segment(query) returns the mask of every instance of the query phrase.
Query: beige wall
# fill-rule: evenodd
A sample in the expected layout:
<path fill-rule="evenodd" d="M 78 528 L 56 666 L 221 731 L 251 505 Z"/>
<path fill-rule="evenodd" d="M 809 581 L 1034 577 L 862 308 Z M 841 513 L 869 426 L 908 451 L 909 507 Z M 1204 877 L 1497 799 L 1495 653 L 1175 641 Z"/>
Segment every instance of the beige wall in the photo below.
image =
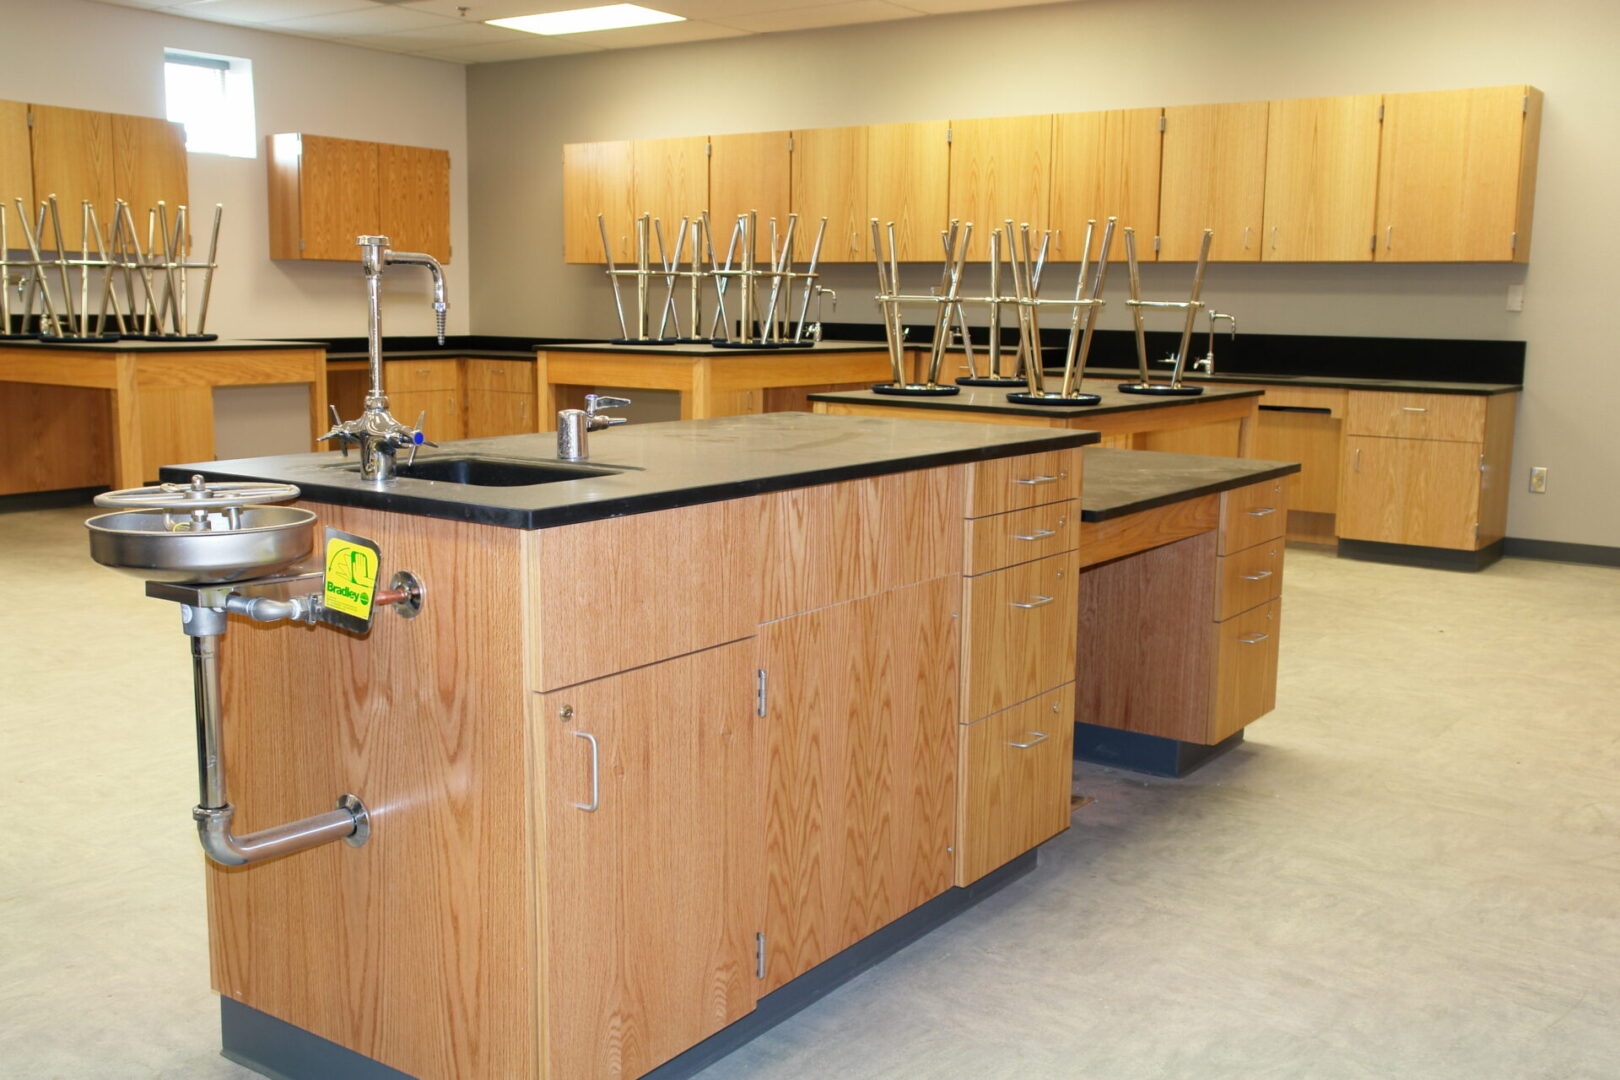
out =
<path fill-rule="evenodd" d="M 1620 173 L 1620 70 L 1612 51 L 1620 35 L 1620 6 L 1601 0 L 1556 0 L 1531 7 L 1505 0 L 1378 0 L 1341 4 L 1230 0 L 1092 0 L 1086 3 L 927 19 L 468 68 L 476 329 L 488 333 L 603 334 L 612 324 L 609 296 L 598 271 L 561 262 L 560 149 L 565 142 L 1106 108 L 1531 83 L 1547 93 L 1531 266 L 1219 266 L 1210 274 L 1205 297 L 1255 332 L 1526 340 L 1528 389 L 1521 404 L 1510 516 L 1511 536 L 1620 546 L 1620 459 L 1610 435 L 1620 394 L 1613 302 L 1620 210 L 1612 179 Z M 874 322 L 872 273 L 865 267 L 833 269 L 828 282 L 841 293 L 836 319 Z M 1184 291 L 1186 269 L 1149 267 L 1146 287 Z M 1550 467 L 1549 494 L 1533 496 L 1523 489 L 1531 464 Z M 1506 289 L 1524 283 L 1525 311 L 1505 311 Z M 1125 326 L 1116 304 L 1106 324 Z M 929 275 L 919 266 L 910 279 L 923 285 Z"/>

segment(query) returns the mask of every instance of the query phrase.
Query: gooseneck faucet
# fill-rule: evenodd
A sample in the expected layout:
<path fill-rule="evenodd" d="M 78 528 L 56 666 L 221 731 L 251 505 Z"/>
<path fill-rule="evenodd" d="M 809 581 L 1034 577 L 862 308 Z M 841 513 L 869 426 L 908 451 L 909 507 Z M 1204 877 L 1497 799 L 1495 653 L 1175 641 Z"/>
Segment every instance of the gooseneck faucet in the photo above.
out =
<path fill-rule="evenodd" d="M 391 251 L 389 237 L 364 235 L 357 237 L 368 294 L 368 349 L 371 386 L 365 398 L 363 415 L 353 420 L 342 421 L 333 406 L 333 428 L 320 439 L 340 442 L 346 454 L 349 445 L 359 446 L 361 478 L 379 483 L 391 483 L 396 477 L 396 455 L 400 449 L 409 449 L 408 465 L 413 461 L 417 450 L 421 445 L 436 446 L 425 439 L 421 428 L 425 412 L 412 427 L 392 417 L 383 387 L 383 371 L 380 296 L 382 275 L 389 265 L 413 265 L 425 267 L 431 273 L 438 344 L 444 345 L 447 307 L 444 273 L 439 262 L 430 254 Z"/>

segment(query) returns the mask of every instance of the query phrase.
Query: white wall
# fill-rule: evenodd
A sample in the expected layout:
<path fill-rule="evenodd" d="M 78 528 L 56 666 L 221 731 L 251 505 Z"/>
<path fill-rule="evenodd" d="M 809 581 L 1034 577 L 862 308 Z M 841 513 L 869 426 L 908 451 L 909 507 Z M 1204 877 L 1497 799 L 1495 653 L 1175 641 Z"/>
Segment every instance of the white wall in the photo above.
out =
<path fill-rule="evenodd" d="M 213 203 L 225 204 L 218 274 L 211 302 L 209 329 L 226 337 L 359 336 L 366 332 L 364 289 L 357 263 L 273 262 L 268 257 L 267 179 L 262 137 L 275 132 L 302 132 L 447 149 L 451 155 L 453 265 L 449 268 L 450 332 L 466 333 L 469 325 L 465 68 L 458 64 L 402 56 L 78 0 L 0 0 L 0 28 L 6 39 L 0 71 L 0 99 L 161 117 L 165 114 L 162 50 L 171 47 L 243 57 L 252 61 L 260 154 L 254 159 L 192 154 L 188 158 L 190 198 L 196 221 L 207 223 Z M 431 333 L 425 276 L 403 272 L 388 279 L 390 333 Z"/>
<path fill-rule="evenodd" d="M 1345 5 L 1274 0 L 1093 0 L 1082 3 L 471 67 L 468 76 L 476 328 L 483 333 L 604 334 L 611 325 L 611 306 L 599 270 L 562 264 L 560 154 L 567 142 L 1094 109 L 1530 83 L 1546 92 L 1532 260 L 1530 266 L 1217 266 L 1210 274 L 1205 297 L 1255 332 L 1525 340 L 1528 344 L 1527 387 L 1520 410 L 1509 527 L 1510 536 L 1620 546 L 1620 458 L 1609 435 L 1620 391 L 1612 311 L 1620 217 L 1612 178 L 1620 173 L 1619 5 L 1603 0 L 1554 0 L 1529 7 L 1515 0 L 1371 0 Z M 865 266 L 830 270 L 827 281 L 841 293 L 836 319 L 874 322 L 872 272 Z M 1185 290 L 1186 268 L 1148 267 L 1148 289 Z M 1530 496 L 1523 487 L 1531 463 L 1550 467 L 1549 494 Z M 1525 284 L 1524 313 L 1505 312 L 1506 288 Z M 1124 327 L 1117 304 L 1105 323 Z M 909 280 L 923 284 L 929 273 L 919 266 Z"/>

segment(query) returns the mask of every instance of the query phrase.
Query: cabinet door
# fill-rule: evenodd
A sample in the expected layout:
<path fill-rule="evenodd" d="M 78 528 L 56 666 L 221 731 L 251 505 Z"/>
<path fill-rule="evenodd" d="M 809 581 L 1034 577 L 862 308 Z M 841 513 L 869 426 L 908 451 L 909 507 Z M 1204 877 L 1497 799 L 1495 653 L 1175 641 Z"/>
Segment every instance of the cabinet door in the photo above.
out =
<path fill-rule="evenodd" d="M 760 924 L 758 724 L 753 707 L 753 642 L 722 646 L 539 696 L 534 728 L 541 755 L 537 815 L 543 829 L 541 910 L 545 1075 L 553 1080 L 635 1078 L 752 1011 L 756 999 L 755 936 Z"/>
<path fill-rule="evenodd" d="M 1276 599 L 1224 622 L 1215 623 L 1217 665 L 1215 707 L 1207 739 L 1199 740 L 1212 746 L 1274 709 L 1280 634 L 1281 599 Z"/>
<path fill-rule="evenodd" d="M 622 262 L 634 257 L 630 240 L 634 210 L 632 203 L 632 146 L 628 140 L 564 145 L 563 153 L 564 257 L 567 263 L 601 263 L 605 262 L 598 216 L 602 215 L 615 261 Z"/>
<path fill-rule="evenodd" d="M 1028 222 L 1033 230 L 1044 228 L 1049 223 L 1053 116 L 1043 115 L 952 121 L 948 217 L 974 223 L 969 258 L 982 260 L 988 256 L 988 232 L 1010 219 L 1015 227 Z M 941 220 L 934 228 L 933 260 L 943 256 L 936 234 L 949 223 Z M 1039 245 L 1039 234 L 1032 235 L 1032 245 Z"/>
<path fill-rule="evenodd" d="M 422 429 L 426 439 L 438 443 L 463 439 L 465 423 L 461 409 L 461 398 L 456 390 L 396 391 L 389 394 L 390 410 L 403 424 L 416 425 L 420 416 Z"/>
<path fill-rule="evenodd" d="M 378 144 L 355 140 L 306 135 L 301 135 L 298 191 L 301 247 L 300 258 L 315 260 L 359 261 L 358 236 L 379 233 L 381 227 Z"/>
<path fill-rule="evenodd" d="M 682 217 L 698 217 L 709 205 L 709 164 L 707 155 L 708 139 L 704 136 L 635 141 L 632 145 L 632 178 L 633 214 L 649 213 L 663 223 L 667 242 Z M 714 216 L 711 220 L 714 228 L 716 247 L 722 250 L 734 222 Z M 634 236 L 634 229 L 630 228 L 627 235 Z"/>
<path fill-rule="evenodd" d="M 535 394 L 531 393 L 474 389 L 469 389 L 466 394 L 467 402 L 465 438 L 480 438 L 532 433 L 536 431 Z"/>
<path fill-rule="evenodd" d="M 15 199 L 20 198 L 25 207 L 33 207 L 33 176 L 28 119 L 28 106 L 22 102 L 0 101 L 0 199 L 4 214 L 11 215 L 15 209 Z M 14 248 L 22 246 L 19 237 L 11 239 Z"/>
<path fill-rule="evenodd" d="M 1150 239 L 1159 233 L 1159 190 L 1161 155 L 1160 108 L 1061 114 L 1054 118 L 1050 225 L 1055 228 L 1053 258 L 1078 262 L 1088 219 L 1096 221 L 1091 257 L 1099 255 L 1106 217 L 1118 217 L 1118 229 L 1131 226 L 1142 241 L 1137 256 L 1144 261 L 1154 259 Z M 1112 256 L 1124 260 L 1123 236 L 1116 232 Z"/>
<path fill-rule="evenodd" d="M 870 234 L 867 189 L 868 159 L 868 129 L 863 126 L 795 131 L 792 161 L 792 205 L 800 217 L 801 242 L 795 245 L 795 258 L 808 259 L 821 216 L 828 219 L 821 254 L 822 262 L 852 262 L 870 258 Z"/>
<path fill-rule="evenodd" d="M 867 184 L 868 216 L 879 220 L 885 234 L 883 242 L 887 247 L 886 227 L 891 221 L 894 225 L 896 250 L 901 261 L 938 261 L 943 255 L 938 233 L 947 226 L 947 198 L 951 163 L 950 124 L 944 121 L 873 125 L 868 128 Z M 870 244 L 870 221 L 863 223 L 863 243 Z"/>
<path fill-rule="evenodd" d="M 59 210 L 64 242 L 72 248 L 82 245 L 82 202 L 89 199 L 102 223 L 113 221 L 114 182 L 112 116 L 106 113 L 32 104 L 33 123 L 32 134 L 33 187 L 36 200 L 43 201 L 54 194 Z M 39 240 L 42 248 L 55 249 L 54 233 L 49 223 Z M 145 228 L 145 208 L 133 207 L 138 228 Z"/>
<path fill-rule="evenodd" d="M 113 138 L 114 195 L 129 203 L 137 222 L 144 222 L 146 212 L 161 200 L 166 203 L 171 222 L 178 207 L 189 203 L 184 125 L 159 119 L 114 114 L 111 118 Z M 194 237 L 200 230 L 205 242 L 211 225 L 211 213 L 193 214 L 190 231 Z M 112 221 L 104 215 L 101 220 L 104 233 L 110 236 Z M 199 229 L 198 216 L 203 218 Z"/>
<path fill-rule="evenodd" d="M 444 264 L 450 262 L 450 155 L 446 150 L 387 144 L 378 144 L 378 157 L 380 217 L 382 235 L 388 236 L 395 250 L 428 253 Z"/>
<path fill-rule="evenodd" d="M 711 155 L 709 163 L 709 205 L 712 221 L 718 235 L 742 214 L 752 211 L 757 213 L 758 258 L 768 259 L 771 223 L 774 218 L 779 236 L 786 229 L 790 203 L 791 153 L 789 131 L 713 136 L 710 140 Z M 664 223 L 666 242 L 673 243 L 673 229 L 679 222 L 679 215 Z"/>
<path fill-rule="evenodd" d="M 759 646 L 767 682 L 765 734 L 766 976 L 761 993 L 774 989 L 947 889 L 952 881 L 957 718 L 957 620 L 954 616 L 960 578 L 949 576 L 765 624 Z"/>
<path fill-rule="evenodd" d="M 1287 489 L 1289 510 L 1333 514 L 1337 509 L 1342 421 L 1326 412 L 1284 411 L 1262 407 L 1258 414 L 1252 457 L 1256 459 L 1274 461 L 1298 461 L 1302 471 L 1289 478 Z"/>
<path fill-rule="evenodd" d="M 1385 95 L 1378 189 L 1378 260 L 1383 261 L 1508 261 L 1514 258 L 1529 92 L 1523 85 L 1466 90 Z"/>
<path fill-rule="evenodd" d="M 966 725 L 962 730 L 957 868 L 956 885 L 967 885 L 1067 828 L 1069 821 L 1073 773 L 1074 688 L 1072 683 L 1053 692 Z"/>
<path fill-rule="evenodd" d="M 1380 95 L 1273 101 L 1269 106 L 1266 168 L 1263 258 L 1268 261 L 1370 261 L 1378 175 Z"/>
<path fill-rule="evenodd" d="M 1268 102 L 1241 103 L 1167 108 L 1165 114 L 1159 231 L 1162 238 L 1159 261 L 1195 261 L 1205 227 L 1215 230 L 1210 253 L 1211 261 L 1258 261 L 1261 255 L 1267 151 Z"/>
<path fill-rule="evenodd" d="M 1339 496 L 1337 533 L 1340 538 L 1476 551 L 1481 473 L 1481 445 L 1477 443 L 1347 436 Z"/>

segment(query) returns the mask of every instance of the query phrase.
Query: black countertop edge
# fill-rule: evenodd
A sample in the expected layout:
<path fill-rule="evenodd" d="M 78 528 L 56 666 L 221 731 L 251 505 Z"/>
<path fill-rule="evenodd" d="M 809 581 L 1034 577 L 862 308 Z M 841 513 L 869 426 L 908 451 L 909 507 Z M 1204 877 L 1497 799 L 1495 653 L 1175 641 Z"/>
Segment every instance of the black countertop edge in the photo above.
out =
<path fill-rule="evenodd" d="M 223 339 L 209 342 L 170 340 L 153 341 L 130 339 L 87 341 L 47 341 L 18 339 L 14 340 L 0 340 L 0 348 L 8 347 L 115 353 L 176 352 L 262 351 L 319 348 L 320 344 L 301 340 Z"/>
<path fill-rule="evenodd" d="M 1094 523 L 1109 520 L 1297 473 L 1303 468 L 1300 464 L 1098 447 L 1086 451 L 1085 482 L 1082 488 L 1082 521 Z M 1124 462 L 1131 462 L 1136 472 L 1161 466 L 1186 477 L 1185 485 L 1144 497 L 1119 501 L 1117 492 L 1109 490 L 1111 476 Z M 1122 485 L 1139 490 L 1139 485 L 1131 485 L 1127 479 Z"/>
<path fill-rule="evenodd" d="M 1367 378 L 1339 376 L 1253 374 L 1228 370 L 1211 375 L 1201 373 L 1185 377 L 1185 381 L 1196 384 L 1250 384 L 1285 387 L 1294 386 L 1356 390 L 1482 396 L 1523 392 L 1523 384 L 1461 382 L 1437 380 Z M 1086 378 L 1137 378 L 1139 369 L 1087 367 Z M 1062 368 L 1044 369 L 1048 378 L 1062 378 Z M 1163 372 L 1154 372 L 1155 378 L 1163 379 L 1168 376 Z"/>
<path fill-rule="evenodd" d="M 1022 405 L 1005 401 L 1006 388 L 963 388 L 960 394 L 940 397 L 924 396 L 884 395 L 869 391 L 832 391 L 807 395 L 808 401 L 889 406 L 927 410 L 959 411 L 1069 419 L 1123 412 L 1151 407 L 1161 408 L 1193 405 L 1214 400 L 1233 400 L 1263 395 L 1264 390 L 1244 388 L 1222 389 L 1220 393 L 1191 396 L 1175 396 L 1123 395 L 1111 388 L 1105 391 L 1103 403 L 1087 406 L 1044 406 Z M 1110 396 L 1127 400 L 1110 401 Z"/>
<path fill-rule="evenodd" d="M 592 351 L 638 355 L 714 356 L 721 357 L 730 355 L 753 356 L 780 356 L 787 359 L 800 355 L 829 354 L 886 350 L 884 342 L 833 340 L 827 339 L 808 347 L 773 348 L 719 347 L 708 344 L 672 344 L 668 345 L 618 344 L 606 341 L 540 342 L 532 345 L 532 349 L 562 352 Z"/>
<path fill-rule="evenodd" d="M 485 359 L 508 360 L 515 362 L 534 363 L 535 357 L 533 350 L 517 351 L 503 351 L 486 349 L 442 350 L 399 350 L 384 348 L 383 355 L 384 361 L 410 360 Z M 329 363 L 344 362 L 368 362 L 370 356 L 366 351 L 357 352 L 335 353 L 329 351 L 325 358 Z"/>
<path fill-rule="evenodd" d="M 387 335 L 383 342 L 385 354 L 410 352 L 447 357 L 467 356 L 469 350 L 500 353 L 509 352 L 532 356 L 537 341 L 546 344 L 581 344 L 593 339 L 573 337 L 547 337 L 463 334 L 447 336 L 442 347 L 433 335 Z M 366 355 L 369 341 L 363 336 L 298 339 L 304 344 L 322 346 L 331 354 L 347 354 Z"/>

